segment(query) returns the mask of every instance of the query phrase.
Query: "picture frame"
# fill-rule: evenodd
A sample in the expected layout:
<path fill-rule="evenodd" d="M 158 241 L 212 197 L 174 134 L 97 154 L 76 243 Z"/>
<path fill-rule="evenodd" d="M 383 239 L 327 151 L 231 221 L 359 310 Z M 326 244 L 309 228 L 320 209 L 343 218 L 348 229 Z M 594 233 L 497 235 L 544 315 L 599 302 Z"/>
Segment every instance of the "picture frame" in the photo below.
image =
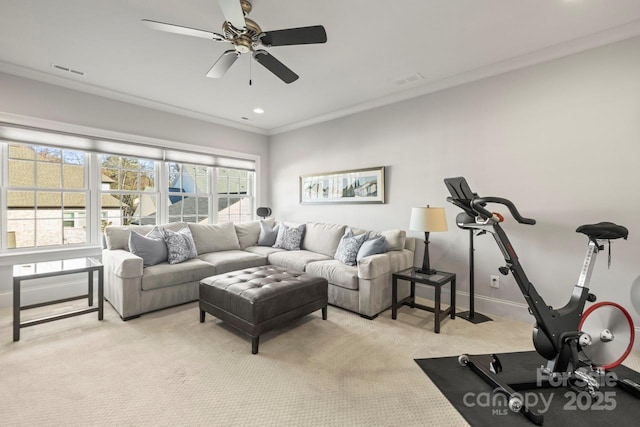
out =
<path fill-rule="evenodd" d="M 300 204 L 381 204 L 385 203 L 385 166 L 323 173 L 310 175 L 300 176 Z"/>

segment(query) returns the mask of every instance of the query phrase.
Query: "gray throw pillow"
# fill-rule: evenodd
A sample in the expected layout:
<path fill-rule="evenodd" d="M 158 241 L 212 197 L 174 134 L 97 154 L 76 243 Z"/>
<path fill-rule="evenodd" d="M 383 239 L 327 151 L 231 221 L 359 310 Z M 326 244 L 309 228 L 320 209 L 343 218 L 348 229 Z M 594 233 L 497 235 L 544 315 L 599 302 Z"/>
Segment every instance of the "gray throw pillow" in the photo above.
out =
<path fill-rule="evenodd" d="M 167 229 L 164 230 L 164 240 L 165 240 L 168 252 L 168 260 L 169 264 L 175 264 L 183 262 L 189 259 L 195 258 L 196 255 L 195 244 L 188 228 L 183 228 L 177 232 Z"/>
<path fill-rule="evenodd" d="M 279 228 L 275 244 L 272 246 L 275 248 L 281 248 L 287 250 L 300 250 L 300 247 L 302 240 L 305 228 L 305 224 L 302 224 L 296 227 L 290 227 L 284 224 L 279 224 Z"/>
<path fill-rule="evenodd" d="M 155 226 L 146 236 L 131 230 L 128 243 L 129 244 L 130 252 L 142 258 L 144 267 L 155 265 L 167 261 L 168 255 L 167 247 L 162 232 Z"/>
<path fill-rule="evenodd" d="M 272 228 L 267 222 L 260 220 L 260 231 L 257 246 L 267 246 L 271 247 L 275 244 L 279 229 L 279 224 Z"/>
<path fill-rule="evenodd" d="M 367 234 L 362 234 L 354 236 L 352 231 L 348 230 L 341 239 L 337 248 L 334 258 L 347 265 L 356 265 L 356 258 L 360 248 L 367 238 Z"/>
<path fill-rule="evenodd" d="M 378 236 L 365 241 L 360 248 L 355 259 L 359 262 L 362 258 L 373 255 L 378 254 L 384 253 L 388 251 L 388 245 L 384 236 Z"/>

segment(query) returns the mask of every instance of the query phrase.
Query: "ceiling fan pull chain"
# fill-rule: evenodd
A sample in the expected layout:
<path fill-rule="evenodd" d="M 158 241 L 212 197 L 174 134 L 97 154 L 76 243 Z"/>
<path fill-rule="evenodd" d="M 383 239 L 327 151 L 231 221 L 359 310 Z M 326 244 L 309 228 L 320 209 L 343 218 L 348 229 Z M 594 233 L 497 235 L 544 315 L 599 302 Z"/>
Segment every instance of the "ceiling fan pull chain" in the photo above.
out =
<path fill-rule="evenodd" d="M 249 86 L 252 86 L 252 62 L 253 61 L 249 60 L 249 69 L 250 67 L 249 74 Z"/>

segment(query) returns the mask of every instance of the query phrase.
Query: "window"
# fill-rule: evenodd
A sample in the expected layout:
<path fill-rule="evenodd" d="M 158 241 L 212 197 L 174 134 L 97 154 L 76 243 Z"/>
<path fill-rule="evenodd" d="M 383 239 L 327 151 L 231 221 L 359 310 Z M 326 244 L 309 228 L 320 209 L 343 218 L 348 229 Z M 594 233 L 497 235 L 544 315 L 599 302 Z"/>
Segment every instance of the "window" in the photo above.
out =
<path fill-rule="evenodd" d="M 102 220 L 106 221 L 106 225 L 126 225 L 133 224 L 144 225 L 157 223 L 157 217 L 158 195 L 156 191 L 156 161 L 131 157 L 102 154 L 101 159 L 101 204 Z"/>
<path fill-rule="evenodd" d="M 36 145 L 13 144 L 8 144 L 7 166 L 8 170 L 7 201 L 7 220 L 8 248 L 30 248 L 62 245 L 83 244 L 88 240 L 86 227 L 76 222 L 74 215 L 70 221 L 68 211 L 78 212 L 83 218 L 87 210 L 88 188 L 86 176 L 86 156 L 83 152 Z"/>
<path fill-rule="evenodd" d="M 178 222 L 180 221 L 198 223 L 209 223 L 209 209 L 211 198 L 210 185 L 211 167 L 193 165 L 170 162 L 166 162 L 166 166 L 168 173 L 168 197 L 169 201 L 168 210 L 168 222 Z"/>
<path fill-rule="evenodd" d="M 99 244 L 100 233 L 109 225 L 154 224 L 180 221 L 204 223 L 249 221 L 253 219 L 254 205 L 255 172 L 248 170 L 256 166 L 254 161 L 211 154 L 175 150 L 117 140 L 104 140 L 88 136 L 0 123 L 0 250 L 38 249 L 51 250 L 64 245 L 86 246 Z M 148 157 L 138 157 L 138 152 Z"/>
<path fill-rule="evenodd" d="M 224 222 L 231 221 L 237 223 L 249 221 L 253 219 L 253 185 L 254 173 L 249 171 L 229 168 L 217 168 L 218 217 L 218 222 Z"/>

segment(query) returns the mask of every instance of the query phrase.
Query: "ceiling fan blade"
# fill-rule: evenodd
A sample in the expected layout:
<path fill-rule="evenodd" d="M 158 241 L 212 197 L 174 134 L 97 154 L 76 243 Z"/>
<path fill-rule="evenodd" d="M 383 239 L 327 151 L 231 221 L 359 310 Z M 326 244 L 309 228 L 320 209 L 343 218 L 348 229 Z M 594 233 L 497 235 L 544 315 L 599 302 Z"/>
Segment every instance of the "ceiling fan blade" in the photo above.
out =
<path fill-rule="evenodd" d="M 254 59 L 274 74 L 284 82 L 288 84 L 292 83 L 300 77 L 265 50 L 257 50 L 253 55 Z"/>
<path fill-rule="evenodd" d="M 237 29 L 243 29 L 245 25 L 244 13 L 239 0 L 218 0 L 220 5 L 221 9 L 226 21 L 230 23 Z"/>
<path fill-rule="evenodd" d="M 222 54 L 213 66 L 206 75 L 207 77 L 214 78 L 218 78 L 222 77 L 238 58 L 239 54 L 236 50 L 227 50 Z"/>
<path fill-rule="evenodd" d="M 152 29 L 167 32 L 190 36 L 198 37 L 208 39 L 212 39 L 218 41 L 225 41 L 225 37 L 220 34 L 208 31 L 202 30 L 171 24 L 144 19 L 141 21 L 148 27 Z"/>
<path fill-rule="evenodd" d="M 323 26 L 317 25 L 318 26 L 313 26 L 280 30 L 266 32 L 264 36 L 261 39 L 261 43 L 266 46 L 276 46 L 293 45 L 308 44 L 325 43 L 327 40 L 326 32 Z"/>

